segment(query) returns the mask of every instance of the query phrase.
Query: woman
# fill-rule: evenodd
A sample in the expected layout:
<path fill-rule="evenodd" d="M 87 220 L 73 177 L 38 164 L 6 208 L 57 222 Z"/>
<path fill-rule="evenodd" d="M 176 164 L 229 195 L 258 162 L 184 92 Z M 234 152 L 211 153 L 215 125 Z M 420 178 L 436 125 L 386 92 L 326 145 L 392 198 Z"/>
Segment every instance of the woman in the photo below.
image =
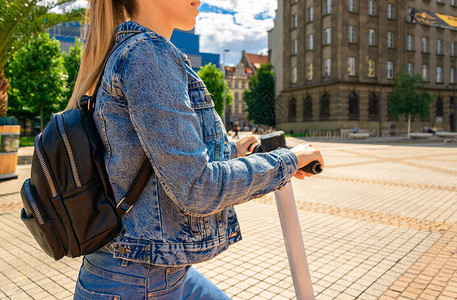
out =
<path fill-rule="evenodd" d="M 91 0 L 88 11 L 89 23 L 86 46 L 75 89 L 68 107 L 74 107 L 83 94 L 92 93 L 107 54 L 115 43 L 123 42 L 109 57 L 97 96 L 94 119 L 105 146 L 105 162 L 116 201 L 121 201 L 146 155 L 153 166 L 153 175 L 137 202 L 123 218 L 123 230 L 112 242 L 94 253 L 84 257 L 76 287 L 75 299 L 229 299 L 226 295 L 193 268 L 192 264 L 209 260 L 242 238 L 233 206 L 264 195 L 284 185 L 294 176 L 301 179 L 312 175 L 296 170 L 314 160 L 323 162 L 320 152 L 308 145 L 301 145 L 290 150 L 280 149 L 264 154 L 255 154 L 244 158 L 251 145 L 257 142 L 254 137 L 245 138 L 236 143 L 228 142 L 227 135 L 204 84 L 191 67 L 188 59 L 169 40 L 174 28 L 189 30 L 194 27 L 200 1 L 196 0 Z"/>

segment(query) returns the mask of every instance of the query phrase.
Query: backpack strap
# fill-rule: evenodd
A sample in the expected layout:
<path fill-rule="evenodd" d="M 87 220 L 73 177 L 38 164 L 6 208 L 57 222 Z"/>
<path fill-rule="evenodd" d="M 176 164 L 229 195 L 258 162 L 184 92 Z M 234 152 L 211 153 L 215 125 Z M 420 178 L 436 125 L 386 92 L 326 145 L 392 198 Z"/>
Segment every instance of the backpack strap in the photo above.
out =
<path fill-rule="evenodd" d="M 102 66 L 101 72 L 98 78 L 96 86 L 93 94 L 88 101 L 88 108 L 91 113 L 95 108 L 97 92 L 101 85 L 106 66 L 107 63 L 109 59 L 116 49 L 120 46 L 126 41 L 132 37 L 142 33 L 141 31 L 136 31 L 132 34 L 130 34 L 125 37 L 118 43 L 114 45 L 109 53 L 106 57 L 104 61 L 103 68 Z"/>
<path fill-rule="evenodd" d="M 148 157 L 146 157 L 141 167 L 132 183 L 129 188 L 126 195 L 119 203 L 116 207 L 116 211 L 119 217 L 121 217 L 125 214 L 129 212 L 141 194 L 149 180 L 152 174 L 153 169 Z"/>
<path fill-rule="evenodd" d="M 129 188 L 125 196 L 119 203 L 116 207 L 116 211 L 119 217 L 121 217 L 129 211 L 133 206 L 143 191 L 149 180 L 151 176 L 153 171 L 151 163 L 149 161 L 148 157 L 146 157 L 141 166 Z M 91 114 L 95 108 L 96 98 L 97 92 L 101 85 L 106 65 L 108 60 L 117 48 L 130 38 L 142 32 L 138 31 L 131 35 L 124 37 L 120 42 L 115 45 L 107 56 L 105 60 L 99 77 L 97 83 L 94 93 L 88 100 L 88 108 Z"/>

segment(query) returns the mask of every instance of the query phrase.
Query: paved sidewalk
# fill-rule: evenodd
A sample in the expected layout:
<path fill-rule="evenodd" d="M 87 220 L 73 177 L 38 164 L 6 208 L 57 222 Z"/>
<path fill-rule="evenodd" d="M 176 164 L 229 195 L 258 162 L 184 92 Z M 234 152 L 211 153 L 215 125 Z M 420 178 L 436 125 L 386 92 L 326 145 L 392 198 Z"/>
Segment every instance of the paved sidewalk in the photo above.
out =
<path fill-rule="evenodd" d="M 327 143 L 312 141 L 313 145 L 321 148 L 326 162 L 325 173 L 302 181 L 292 180 L 315 292 L 317 299 L 457 299 L 457 145 L 437 143 L 394 145 L 351 143 Z M 195 266 L 234 299 L 294 299 L 294 293 L 273 194 L 237 207 L 244 239 L 211 261 Z M 30 165 L 18 165 L 18 179 L 0 182 L 0 253 L 0 299 L 71 299 L 81 259 L 65 259 L 55 262 L 40 250 L 19 219 L 20 198 L 18 190 L 30 171 Z M 289 137 L 288 142 L 291 146 L 303 140 Z"/>

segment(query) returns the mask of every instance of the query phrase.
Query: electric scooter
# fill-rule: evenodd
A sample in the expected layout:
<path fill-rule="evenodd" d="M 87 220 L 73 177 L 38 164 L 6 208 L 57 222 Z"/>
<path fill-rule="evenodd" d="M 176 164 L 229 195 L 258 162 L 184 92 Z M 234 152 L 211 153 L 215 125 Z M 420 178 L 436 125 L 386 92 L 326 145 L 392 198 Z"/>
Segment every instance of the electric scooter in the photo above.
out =
<path fill-rule="evenodd" d="M 295 200 L 291 183 L 289 182 L 279 190 L 275 191 L 275 197 L 280 220 L 287 253 L 295 291 L 297 300 L 314 300 L 314 293 L 303 240 Z M 252 153 L 270 152 L 280 147 L 290 149 L 286 144 L 285 136 L 283 131 L 277 131 L 265 135 L 260 138 L 261 143 L 253 148 Z M 322 166 L 318 161 L 314 161 L 301 169 L 308 173 L 317 174 L 322 172 Z"/>

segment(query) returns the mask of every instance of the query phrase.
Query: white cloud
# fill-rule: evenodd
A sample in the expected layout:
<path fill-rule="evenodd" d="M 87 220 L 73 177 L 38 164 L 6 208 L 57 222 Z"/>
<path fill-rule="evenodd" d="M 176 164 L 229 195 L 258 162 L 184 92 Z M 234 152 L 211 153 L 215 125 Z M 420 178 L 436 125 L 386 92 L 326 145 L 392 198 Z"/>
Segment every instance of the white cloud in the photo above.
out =
<path fill-rule="evenodd" d="M 277 0 L 204 0 L 204 3 L 233 13 L 233 15 L 220 13 L 201 12 L 197 20 L 196 33 L 200 35 L 200 48 L 202 52 L 222 53 L 223 49 L 230 49 L 230 51 L 226 56 L 226 64 L 230 64 L 235 65 L 240 59 L 242 50 L 252 53 L 266 52 L 267 46 L 267 31 L 273 27 L 273 20 L 277 6 Z"/>
<path fill-rule="evenodd" d="M 232 11 L 236 13 L 248 14 L 254 16 L 258 14 L 267 12 L 267 16 L 274 17 L 277 6 L 277 0 L 203 0 L 202 3 L 212 6 Z"/>

